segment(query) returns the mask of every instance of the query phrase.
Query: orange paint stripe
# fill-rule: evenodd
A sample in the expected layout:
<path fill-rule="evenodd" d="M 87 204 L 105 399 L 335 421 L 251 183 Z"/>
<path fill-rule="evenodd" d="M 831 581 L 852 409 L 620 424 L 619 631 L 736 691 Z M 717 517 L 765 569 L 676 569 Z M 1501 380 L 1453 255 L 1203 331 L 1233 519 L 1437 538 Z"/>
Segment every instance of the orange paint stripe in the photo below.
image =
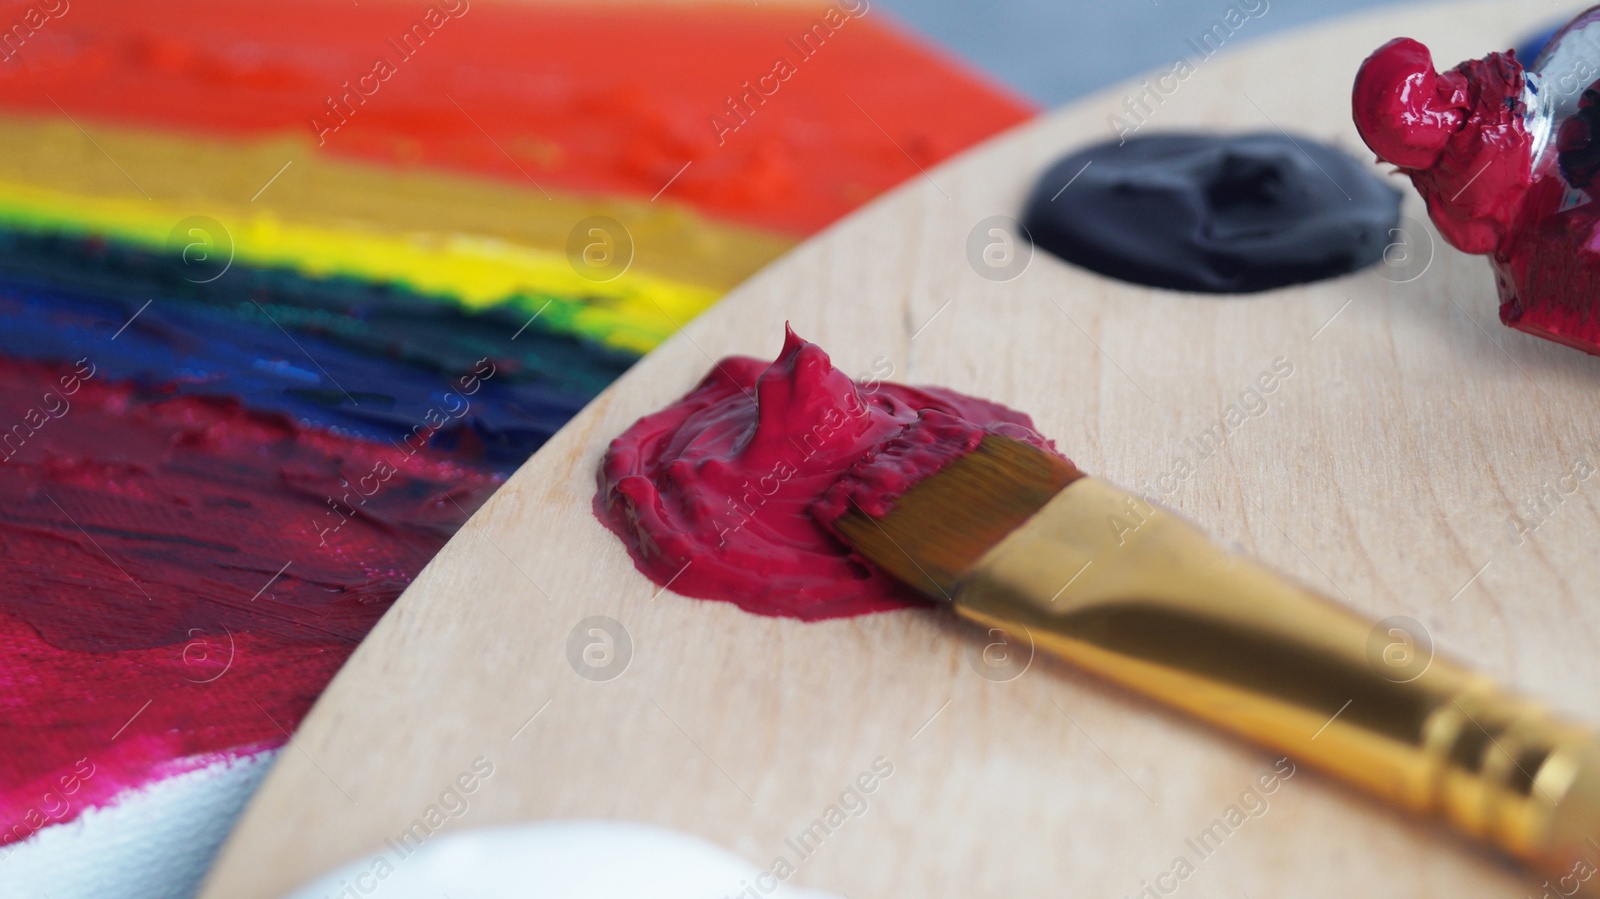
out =
<path fill-rule="evenodd" d="M 158 4 L 74 4 L 59 18 L 48 17 L 24 43 L 0 49 L 0 108 L 69 116 L 92 135 L 98 123 L 119 122 L 236 136 L 286 132 L 323 141 L 321 152 L 406 167 L 419 165 L 475 173 L 534 188 L 676 199 L 717 217 L 800 235 L 812 233 L 907 177 L 1033 115 L 1029 106 L 909 38 L 866 0 L 801 7 L 568 6 L 464 0 L 346 4 L 306 0 L 171 0 Z"/>

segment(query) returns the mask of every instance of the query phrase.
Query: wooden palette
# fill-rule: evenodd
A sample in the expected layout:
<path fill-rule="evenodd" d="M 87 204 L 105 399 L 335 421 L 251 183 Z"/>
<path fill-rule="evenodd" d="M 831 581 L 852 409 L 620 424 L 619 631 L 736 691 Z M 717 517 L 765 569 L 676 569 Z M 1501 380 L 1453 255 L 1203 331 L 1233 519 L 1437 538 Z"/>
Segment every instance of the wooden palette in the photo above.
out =
<path fill-rule="evenodd" d="M 968 258 L 969 235 L 991 216 L 1016 216 L 1033 178 L 1061 153 L 1112 136 L 1107 121 L 1140 86 L 1129 83 L 1056 113 L 924 174 L 773 264 L 636 366 L 531 459 L 443 550 L 372 633 L 302 725 L 232 837 L 205 896 L 276 896 L 403 833 L 480 756 L 495 770 L 450 829 L 553 818 L 628 818 L 695 832 L 766 867 L 859 776 L 882 757 L 894 773 L 800 865 L 791 881 L 853 896 L 1134 895 L 1157 880 L 1275 759 L 1040 656 L 1015 679 L 980 662 L 986 637 L 933 612 L 908 611 L 806 625 L 658 591 L 589 512 L 597 462 L 607 442 L 639 416 L 672 401 L 725 354 L 776 355 L 786 319 L 855 374 L 886 358 L 899 382 L 943 384 L 1025 410 L 1085 469 L 1153 493 L 1230 542 L 1377 618 L 1404 615 L 1421 622 L 1437 646 L 1589 720 L 1600 720 L 1600 618 L 1595 466 L 1600 462 L 1600 360 L 1501 328 L 1487 263 L 1457 253 L 1432 236 L 1407 185 L 1410 239 L 1389 264 L 1335 281 L 1248 297 L 1197 296 L 1135 288 L 1070 267 L 1039 251 L 1013 281 L 989 280 Z M 1192 896 L 1509 896 L 1537 890 L 1491 853 L 1391 812 L 1302 767 L 1182 883 Z M 1294 132 L 1333 142 L 1367 159 L 1349 120 L 1349 84 L 1363 56 L 1396 34 L 1423 39 L 1444 65 L 1500 48 L 1534 24 L 1522 2 L 1414 7 L 1245 46 L 1207 61 L 1151 114 L 1142 131 L 1200 127 Z M 621 623 L 632 649 L 622 674 L 604 682 L 579 676 L 568 649 L 594 642 L 578 624 L 599 615 Z M 1274 362 L 1294 371 L 1203 461 L 1197 442 Z M 1158 484 L 1182 456 L 1195 464 L 1192 477 Z"/>

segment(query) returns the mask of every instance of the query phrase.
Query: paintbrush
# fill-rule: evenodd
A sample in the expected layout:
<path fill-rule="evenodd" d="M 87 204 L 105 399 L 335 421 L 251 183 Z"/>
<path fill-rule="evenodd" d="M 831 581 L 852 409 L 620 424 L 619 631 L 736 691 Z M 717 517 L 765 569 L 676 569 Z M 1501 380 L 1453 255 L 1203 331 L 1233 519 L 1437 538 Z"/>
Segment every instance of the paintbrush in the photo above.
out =
<path fill-rule="evenodd" d="M 1548 877 L 1546 887 L 1563 895 L 1600 896 L 1600 877 L 1591 882 L 1600 854 L 1600 744 L 1589 730 L 1555 719 L 1536 704 L 1498 689 L 1485 678 L 1418 645 L 1416 636 L 1373 622 L 1219 546 L 1181 517 L 1083 472 L 1051 452 L 1003 436 L 988 435 L 920 481 L 905 471 L 929 466 L 930 440 L 902 437 L 859 465 L 817 503 L 813 513 L 864 557 L 914 588 L 987 628 L 999 628 L 1089 670 L 1258 743 L 1294 756 L 1410 812 L 1441 818 L 1468 835 L 1490 842 Z"/>

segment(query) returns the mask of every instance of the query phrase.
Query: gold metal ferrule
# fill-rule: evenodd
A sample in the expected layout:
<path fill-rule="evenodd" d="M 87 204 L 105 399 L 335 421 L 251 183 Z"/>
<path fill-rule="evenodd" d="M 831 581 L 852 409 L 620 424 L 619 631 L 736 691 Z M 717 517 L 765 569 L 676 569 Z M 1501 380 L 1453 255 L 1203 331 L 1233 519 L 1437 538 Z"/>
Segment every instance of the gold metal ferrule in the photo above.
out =
<path fill-rule="evenodd" d="M 1187 521 L 1095 478 L 1083 478 L 1066 487 L 1037 514 L 986 553 L 959 583 L 954 605 L 965 617 L 1012 632 L 1025 625 L 1036 646 L 1271 749 L 1289 754 L 1414 813 L 1442 818 L 1466 834 L 1491 842 L 1545 874 L 1562 895 L 1600 897 L 1600 743 L 1589 730 L 1556 720 L 1527 699 L 1511 696 L 1455 662 L 1432 655 L 1414 634 L 1380 625 L 1218 546 Z"/>

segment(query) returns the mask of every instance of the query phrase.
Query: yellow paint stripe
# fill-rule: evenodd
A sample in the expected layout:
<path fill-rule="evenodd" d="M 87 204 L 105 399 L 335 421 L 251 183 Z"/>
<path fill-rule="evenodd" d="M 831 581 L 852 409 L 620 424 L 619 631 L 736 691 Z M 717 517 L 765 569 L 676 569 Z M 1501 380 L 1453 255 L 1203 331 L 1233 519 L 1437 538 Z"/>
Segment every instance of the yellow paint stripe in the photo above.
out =
<path fill-rule="evenodd" d="M 405 170 L 320 158 L 308 143 L 291 140 L 232 142 L 89 125 L 93 140 L 67 123 L 0 118 L 0 225 L 29 232 L 103 236 L 151 248 L 167 247 L 175 225 L 193 216 L 209 216 L 227 229 L 237 262 L 264 267 L 288 267 L 314 277 L 343 276 L 399 284 L 424 294 L 450 298 L 471 308 L 510 304 L 541 315 L 541 323 L 640 353 L 651 348 L 789 245 L 784 238 L 711 222 L 683 207 L 565 196 L 549 198 L 535 189 L 423 170 Z M 634 261 L 622 276 L 602 283 L 583 277 L 566 257 L 567 238 L 579 221 L 598 214 L 622 223 L 635 246 Z"/>

